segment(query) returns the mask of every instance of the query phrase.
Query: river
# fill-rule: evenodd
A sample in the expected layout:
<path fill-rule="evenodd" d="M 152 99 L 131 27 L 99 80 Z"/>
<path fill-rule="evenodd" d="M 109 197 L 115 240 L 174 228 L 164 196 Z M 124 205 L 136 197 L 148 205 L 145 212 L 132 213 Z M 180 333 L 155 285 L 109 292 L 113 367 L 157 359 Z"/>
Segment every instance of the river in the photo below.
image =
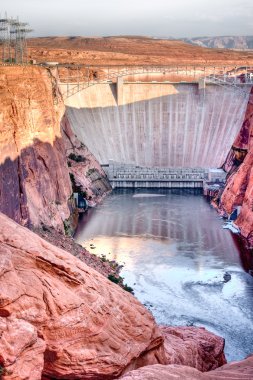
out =
<path fill-rule="evenodd" d="M 81 219 L 74 239 L 93 253 L 100 255 L 104 254 L 109 260 L 115 260 L 124 266 L 121 273 L 126 283 L 134 289 L 134 295 L 152 312 L 158 324 L 173 325 L 203 326 L 226 339 L 225 351 L 228 361 L 241 359 L 253 352 L 253 277 L 248 273 L 252 266 L 252 259 L 248 253 L 240 247 L 239 240 L 229 231 L 222 228 L 223 221 L 211 207 L 199 191 L 187 190 L 116 190 L 110 195 L 96 208 L 88 210 Z"/>

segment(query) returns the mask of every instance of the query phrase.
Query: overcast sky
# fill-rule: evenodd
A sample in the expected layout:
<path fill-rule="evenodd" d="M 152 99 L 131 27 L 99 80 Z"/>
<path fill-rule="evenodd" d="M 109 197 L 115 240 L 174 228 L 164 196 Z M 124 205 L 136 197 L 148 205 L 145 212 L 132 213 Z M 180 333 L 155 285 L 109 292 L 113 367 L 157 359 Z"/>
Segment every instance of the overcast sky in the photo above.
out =
<path fill-rule="evenodd" d="M 162 37 L 182 37 L 226 35 L 253 35 L 253 0 L 1 0 L 1 16 L 7 11 L 8 16 L 19 16 L 21 21 L 27 21 L 34 30 L 33 35 L 38 36 L 61 35 L 76 36 L 74 35 L 90 36 L 127 35 L 144 35 Z"/>

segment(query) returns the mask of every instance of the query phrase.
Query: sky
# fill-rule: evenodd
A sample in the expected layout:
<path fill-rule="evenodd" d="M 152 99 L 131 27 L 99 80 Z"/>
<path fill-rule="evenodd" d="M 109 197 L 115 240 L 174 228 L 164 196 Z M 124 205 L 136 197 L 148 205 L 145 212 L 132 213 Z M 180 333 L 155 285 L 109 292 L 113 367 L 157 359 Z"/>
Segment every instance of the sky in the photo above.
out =
<path fill-rule="evenodd" d="M 122 35 L 141 35 L 157 37 L 184 37 L 230 35 L 253 35 L 253 0 L 1 0 L 0 6 L 1 18 L 6 12 L 9 17 L 19 16 L 20 21 L 27 21 L 33 30 L 32 36 L 99 36 Z"/>

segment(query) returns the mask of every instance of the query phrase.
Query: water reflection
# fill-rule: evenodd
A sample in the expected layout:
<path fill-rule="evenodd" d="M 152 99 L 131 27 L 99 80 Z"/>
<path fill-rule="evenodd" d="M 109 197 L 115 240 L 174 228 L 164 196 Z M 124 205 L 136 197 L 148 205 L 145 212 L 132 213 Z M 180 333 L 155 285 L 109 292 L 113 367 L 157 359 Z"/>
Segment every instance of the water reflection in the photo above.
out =
<path fill-rule="evenodd" d="M 96 247 L 93 252 L 97 254 L 106 254 L 108 258 L 116 260 L 125 265 L 122 273 L 128 284 L 134 288 L 136 297 L 150 308 L 158 323 L 177 325 L 202 325 L 226 338 L 226 352 L 229 360 L 240 359 L 253 351 L 252 335 L 253 331 L 253 278 L 242 269 L 252 265 L 251 256 L 246 255 L 241 251 L 239 242 L 233 238 L 230 232 L 221 228 L 222 222 L 201 195 L 191 190 L 156 190 L 156 194 L 165 196 L 159 197 L 147 196 L 155 191 L 146 191 L 146 196 L 140 196 L 144 190 L 133 192 L 129 191 L 116 191 L 103 202 L 98 208 L 88 211 L 80 222 L 76 236 L 76 240 L 88 248 L 91 243 Z M 231 273 L 231 280 L 226 283 L 223 277 L 226 272 Z M 240 253 L 245 258 L 242 264 Z"/>

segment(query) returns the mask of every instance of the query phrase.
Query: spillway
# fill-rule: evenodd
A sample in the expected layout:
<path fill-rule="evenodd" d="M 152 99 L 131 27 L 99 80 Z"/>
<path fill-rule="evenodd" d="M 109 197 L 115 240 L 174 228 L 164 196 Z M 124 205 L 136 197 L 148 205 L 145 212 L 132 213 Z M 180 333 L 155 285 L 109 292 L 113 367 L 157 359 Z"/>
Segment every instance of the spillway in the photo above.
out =
<path fill-rule="evenodd" d="M 118 90 L 115 84 L 103 83 L 92 86 L 66 99 L 66 115 L 77 136 L 92 152 L 101 164 L 108 164 L 109 160 L 125 164 L 133 164 L 148 167 L 216 168 L 222 165 L 231 146 L 242 124 L 248 100 L 249 87 L 244 87 L 245 95 L 236 89 L 228 86 L 209 85 L 204 89 L 200 89 L 196 83 L 151 83 L 122 83 Z"/>

